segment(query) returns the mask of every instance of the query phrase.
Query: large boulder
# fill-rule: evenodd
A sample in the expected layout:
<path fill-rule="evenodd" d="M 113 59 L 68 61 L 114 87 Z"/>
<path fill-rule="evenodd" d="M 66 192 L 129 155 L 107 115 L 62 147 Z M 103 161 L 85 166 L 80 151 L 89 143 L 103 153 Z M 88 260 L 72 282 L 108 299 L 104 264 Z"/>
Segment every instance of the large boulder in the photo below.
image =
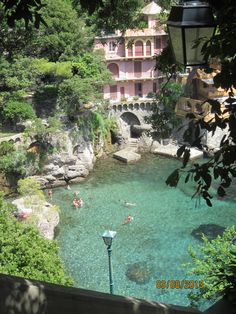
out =
<path fill-rule="evenodd" d="M 128 265 L 126 273 L 126 277 L 127 276 L 129 280 L 136 282 L 138 284 L 145 284 L 149 282 L 151 277 L 151 270 L 147 263 L 145 262 L 138 262 Z"/>
<path fill-rule="evenodd" d="M 192 231 L 191 234 L 193 236 L 198 240 L 202 241 L 202 235 L 204 234 L 207 238 L 208 240 L 212 240 L 216 238 L 218 235 L 222 235 L 226 228 L 216 224 L 201 224 L 200 226 Z"/>
<path fill-rule="evenodd" d="M 56 227 L 59 223 L 59 212 L 55 206 L 47 202 L 37 198 L 37 196 L 29 198 L 24 197 L 17 199 L 11 202 L 17 207 L 16 216 L 21 220 L 27 223 L 31 223 L 35 225 L 39 230 L 43 237 L 52 240 L 54 237 L 54 231 Z"/>

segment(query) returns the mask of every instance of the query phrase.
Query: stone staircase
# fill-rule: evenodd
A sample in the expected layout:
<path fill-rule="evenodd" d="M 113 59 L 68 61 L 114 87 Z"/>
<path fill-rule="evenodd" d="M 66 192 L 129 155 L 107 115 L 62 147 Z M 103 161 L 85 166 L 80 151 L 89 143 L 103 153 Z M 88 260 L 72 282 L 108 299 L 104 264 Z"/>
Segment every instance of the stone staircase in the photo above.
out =
<path fill-rule="evenodd" d="M 138 148 L 138 139 L 133 138 L 129 138 L 128 142 L 126 144 L 123 149 L 113 154 L 113 157 L 117 159 L 126 163 L 134 162 L 138 161 L 141 157 L 141 155 L 139 154 L 137 154 Z"/>
<path fill-rule="evenodd" d="M 134 138 L 129 138 L 128 143 L 126 145 L 125 149 L 132 150 L 130 151 L 137 152 L 138 150 L 138 139 Z"/>

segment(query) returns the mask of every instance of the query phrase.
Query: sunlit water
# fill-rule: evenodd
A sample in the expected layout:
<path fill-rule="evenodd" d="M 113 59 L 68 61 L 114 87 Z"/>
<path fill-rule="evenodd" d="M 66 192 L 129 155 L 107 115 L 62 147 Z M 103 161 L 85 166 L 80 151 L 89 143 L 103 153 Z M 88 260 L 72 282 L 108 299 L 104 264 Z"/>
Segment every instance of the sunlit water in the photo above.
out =
<path fill-rule="evenodd" d="M 114 230 L 118 233 L 112 245 L 112 256 L 115 294 L 123 295 L 181 305 L 189 305 L 187 294 L 193 290 L 187 289 L 156 289 L 156 280 L 183 280 L 194 279 L 187 275 L 187 269 L 181 265 L 190 261 L 187 249 L 190 244 L 195 246 L 201 243 L 191 235 L 192 230 L 196 228 L 201 224 L 217 224 L 225 227 L 234 224 L 236 220 L 236 205 L 232 202 L 215 199 L 212 208 L 207 207 L 203 199 L 196 208 L 196 202 L 191 199 L 192 188 L 183 184 L 178 188 L 170 188 L 166 186 L 165 180 L 172 170 L 181 165 L 176 160 L 147 155 L 137 164 L 126 165 L 113 159 L 98 162 L 93 172 L 84 182 L 78 185 L 72 185 L 70 191 L 60 187 L 54 191 L 53 199 L 61 208 L 59 233 L 57 237 L 60 247 L 60 254 L 68 271 L 74 279 L 77 287 L 105 292 L 109 292 L 108 261 L 106 248 L 100 235 L 107 229 Z M 127 278 L 127 270 L 131 265 L 139 262 L 146 271 L 146 278 L 143 283 L 133 281 Z M 77 190 L 86 203 L 82 208 L 75 210 L 72 206 L 73 194 Z M 121 224 L 130 213 L 135 219 L 129 224 L 125 225 Z M 126 200 L 137 205 L 129 208 L 123 205 Z"/>

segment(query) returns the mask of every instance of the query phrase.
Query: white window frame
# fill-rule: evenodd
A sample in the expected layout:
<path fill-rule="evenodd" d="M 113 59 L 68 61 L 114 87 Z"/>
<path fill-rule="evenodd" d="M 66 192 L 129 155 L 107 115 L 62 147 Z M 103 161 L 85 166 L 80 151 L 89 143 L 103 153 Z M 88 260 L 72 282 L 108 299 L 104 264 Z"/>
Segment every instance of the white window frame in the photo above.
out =
<path fill-rule="evenodd" d="M 116 48 L 116 45 L 114 41 L 110 41 L 108 45 L 109 52 L 115 52 Z"/>

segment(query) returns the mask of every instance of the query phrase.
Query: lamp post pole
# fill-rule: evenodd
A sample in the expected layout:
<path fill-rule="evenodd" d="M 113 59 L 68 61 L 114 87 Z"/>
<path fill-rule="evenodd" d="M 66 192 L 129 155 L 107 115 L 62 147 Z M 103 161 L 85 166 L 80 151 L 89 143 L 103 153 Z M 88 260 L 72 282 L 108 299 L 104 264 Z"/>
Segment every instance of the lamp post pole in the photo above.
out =
<path fill-rule="evenodd" d="M 113 285 L 114 287 L 113 278 L 113 274 L 112 267 L 111 256 L 112 252 L 111 245 L 107 247 L 108 256 L 109 270 L 109 276 L 110 290 L 110 294 L 113 294 Z"/>
<path fill-rule="evenodd" d="M 107 230 L 103 233 L 102 237 L 106 246 L 107 246 L 108 257 L 109 269 L 109 278 L 110 290 L 110 294 L 113 294 L 113 285 L 114 287 L 113 278 L 112 266 L 111 257 L 112 252 L 111 245 L 112 247 L 112 242 L 116 234 L 116 231 L 113 231 Z"/>

